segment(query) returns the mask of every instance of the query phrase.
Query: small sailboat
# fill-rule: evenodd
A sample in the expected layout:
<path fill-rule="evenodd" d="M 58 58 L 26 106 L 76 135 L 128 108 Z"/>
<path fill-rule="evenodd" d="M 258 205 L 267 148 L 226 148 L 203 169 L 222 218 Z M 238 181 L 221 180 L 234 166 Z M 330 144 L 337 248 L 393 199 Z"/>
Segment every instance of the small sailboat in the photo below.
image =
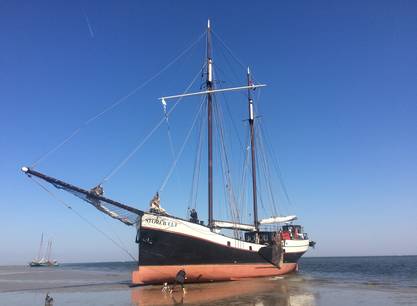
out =
<path fill-rule="evenodd" d="M 201 74 L 205 79 L 200 91 L 162 97 L 160 98 L 165 110 L 168 100 L 200 96 L 206 113 L 202 121 L 207 127 L 207 161 L 208 219 L 207 223 L 199 219 L 195 209 L 191 209 L 189 217 L 184 218 L 169 214 L 161 205 L 158 192 L 151 201 L 149 210 L 140 209 L 105 197 L 102 184 L 90 189 L 81 188 L 27 167 L 22 167 L 22 171 L 27 175 L 44 181 L 61 190 L 66 191 L 80 198 L 105 214 L 129 226 L 135 226 L 137 234 L 136 239 L 138 246 L 138 269 L 132 273 L 132 283 L 137 284 L 158 284 L 174 281 L 177 272 L 184 268 L 188 282 L 204 282 L 233 280 L 254 277 L 277 276 L 297 271 L 297 263 L 300 258 L 314 243 L 303 230 L 302 226 L 293 223 L 298 218 L 294 215 L 272 215 L 266 216 L 266 212 L 261 212 L 264 217 L 260 218 L 258 213 L 259 187 L 257 183 L 257 159 L 256 154 L 257 146 L 255 129 L 257 118 L 255 114 L 253 91 L 267 85 L 254 83 L 249 67 L 246 72 L 246 83 L 239 86 L 226 88 L 215 88 L 214 67 L 212 56 L 212 32 L 209 20 L 206 33 L 206 57 Z M 247 92 L 247 101 L 249 132 L 249 140 L 245 150 L 247 157 L 247 167 L 251 173 L 251 187 L 246 189 L 252 196 L 252 211 L 245 222 L 241 222 L 239 211 L 235 210 L 230 220 L 215 219 L 213 206 L 214 202 L 213 151 L 213 126 L 216 122 L 216 98 L 233 91 Z M 229 178 L 230 172 L 228 168 L 222 174 L 226 177 L 224 186 L 229 192 L 232 185 Z M 228 166 L 226 161 L 224 168 Z"/>
<path fill-rule="evenodd" d="M 52 259 L 51 260 L 52 245 L 52 241 L 50 240 L 48 241 L 44 256 L 42 256 L 43 240 L 43 234 L 42 232 L 41 239 L 37 258 L 31 261 L 29 264 L 32 267 L 42 267 L 57 266 L 59 265 L 57 261 Z"/>

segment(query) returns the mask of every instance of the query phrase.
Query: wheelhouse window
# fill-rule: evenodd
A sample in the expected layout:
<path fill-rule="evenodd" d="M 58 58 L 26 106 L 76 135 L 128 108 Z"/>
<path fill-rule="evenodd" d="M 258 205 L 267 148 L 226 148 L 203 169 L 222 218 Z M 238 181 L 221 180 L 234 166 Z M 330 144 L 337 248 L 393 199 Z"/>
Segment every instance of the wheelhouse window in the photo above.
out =
<path fill-rule="evenodd" d="M 281 238 L 284 240 L 298 240 L 307 239 L 307 235 L 308 234 L 304 233 L 303 229 L 304 228 L 299 225 L 286 225 L 282 227 Z"/>
<path fill-rule="evenodd" d="M 245 233 L 245 241 L 253 243 L 267 244 L 271 244 L 273 241 L 275 237 L 276 232 L 274 231 L 261 231 L 259 232 L 251 232 Z M 256 241 L 256 234 L 258 234 L 259 241 Z"/>

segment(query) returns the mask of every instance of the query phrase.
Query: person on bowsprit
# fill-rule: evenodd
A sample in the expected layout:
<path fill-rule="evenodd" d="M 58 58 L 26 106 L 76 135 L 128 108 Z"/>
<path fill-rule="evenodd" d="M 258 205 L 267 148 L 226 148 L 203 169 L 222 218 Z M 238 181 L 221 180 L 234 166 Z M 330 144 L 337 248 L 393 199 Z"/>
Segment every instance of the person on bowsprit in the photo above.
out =
<path fill-rule="evenodd" d="M 150 202 L 150 208 L 149 210 L 150 212 L 164 215 L 167 215 L 166 210 L 161 207 L 160 203 L 160 199 L 159 192 L 156 192 L 156 193 Z"/>
<path fill-rule="evenodd" d="M 89 194 L 87 196 L 87 200 L 95 206 L 96 208 L 101 209 L 101 202 L 99 198 L 97 197 L 102 197 L 104 193 L 104 190 L 101 184 L 98 185 L 91 189 L 90 190 Z"/>
<path fill-rule="evenodd" d="M 100 184 L 96 186 L 90 190 L 91 193 L 96 196 L 103 196 L 104 192 L 103 186 Z"/>
<path fill-rule="evenodd" d="M 185 270 L 183 269 L 182 269 L 178 271 L 176 275 L 174 284 L 170 291 L 171 294 L 179 283 L 181 287 L 184 294 L 186 293 L 186 288 L 185 290 L 184 283 L 186 279 L 187 279 Z"/>

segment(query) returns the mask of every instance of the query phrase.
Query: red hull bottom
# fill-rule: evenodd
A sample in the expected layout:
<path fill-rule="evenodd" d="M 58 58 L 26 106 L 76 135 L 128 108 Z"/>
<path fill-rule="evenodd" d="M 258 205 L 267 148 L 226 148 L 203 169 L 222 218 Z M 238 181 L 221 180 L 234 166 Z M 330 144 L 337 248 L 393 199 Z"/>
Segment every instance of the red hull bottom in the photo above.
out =
<path fill-rule="evenodd" d="M 192 265 L 148 266 L 142 266 L 136 271 L 132 272 L 132 283 L 137 285 L 154 284 L 161 284 L 165 282 L 171 283 L 174 282 L 177 272 L 182 269 L 186 270 L 187 282 L 199 282 L 222 281 L 237 280 L 247 278 L 277 276 L 286 274 L 294 271 L 298 268 L 296 263 L 284 263 L 280 269 L 271 264 L 219 264 L 197 265 Z"/>

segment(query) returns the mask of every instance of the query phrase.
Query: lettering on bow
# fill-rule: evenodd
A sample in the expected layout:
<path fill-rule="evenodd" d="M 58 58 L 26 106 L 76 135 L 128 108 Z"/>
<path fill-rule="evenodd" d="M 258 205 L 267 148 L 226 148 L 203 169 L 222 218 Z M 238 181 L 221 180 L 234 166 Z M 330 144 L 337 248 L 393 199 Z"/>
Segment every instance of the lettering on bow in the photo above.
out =
<path fill-rule="evenodd" d="M 144 219 L 145 223 L 151 224 L 155 224 L 163 226 L 172 227 L 177 227 L 177 222 L 170 220 L 168 220 L 164 218 L 148 218 Z"/>

